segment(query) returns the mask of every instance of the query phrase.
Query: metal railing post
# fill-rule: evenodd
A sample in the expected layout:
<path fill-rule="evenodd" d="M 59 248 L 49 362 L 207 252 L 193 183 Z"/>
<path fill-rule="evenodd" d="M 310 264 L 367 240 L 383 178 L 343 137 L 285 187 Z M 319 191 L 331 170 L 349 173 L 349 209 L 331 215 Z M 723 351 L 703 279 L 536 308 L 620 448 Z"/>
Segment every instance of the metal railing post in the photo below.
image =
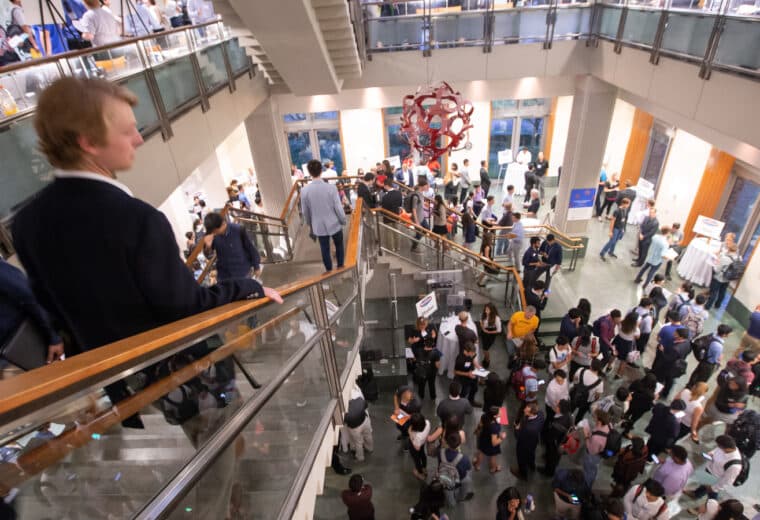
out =
<path fill-rule="evenodd" d="M 335 357 L 335 353 L 331 330 L 325 302 L 324 292 L 322 283 L 313 284 L 309 289 L 309 298 L 313 313 L 314 324 L 320 329 L 325 331 L 320 340 L 320 347 L 327 380 L 330 391 L 332 397 L 337 398 L 338 402 L 339 414 L 338 421 L 342 424 L 342 418 L 345 411 L 341 395 L 342 391 L 340 383 L 340 375 L 338 371 Z"/>
<path fill-rule="evenodd" d="M 549 8 L 546 15 L 546 30 L 545 39 L 543 43 L 543 49 L 548 50 L 552 48 L 553 39 L 557 13 L 558 0 L 554 0 L 549 3 Z"/>
<path fill-rule="evenodd" d="M 624 32 L 628 11 L 628 6 L 626 1 L 622 8 L 617 32 L 616 37 L 614 44 L 614 52 L 621 55 L 622 49 L 622 40 Z"/>
<path fill-rule="evenodd" d="M 661 47 L 668 21 L 669 11 L 663 8 L 658 24 L 658 26 L 653 43 L 649 61 L 656 66 L 659 63 Z"/>
<path fill-rule="evenodd" d="M 234 93 L 236 89 L 235 78 L 231 63 L 228 52 L 228 44 L 230 40 L 223 40 L 220 45 L 222 51 L 223 59 L 228 78 L 228 85 L 230 93 Z"/>
<path fill-rule="evenodd" d="M 716 17 L 713 27 L 706 49 L 704 57 L 700 65 L 699 77 L 705 80 L 710 79 L 712 68 L 712 63 L 716 54 L 721 35 L 724 29 L 726 20 L 725 14 L 721 11 Z"/>
<path fill-rule="evenodd" d="M 595 3 L 591 9 L 591 13 L 589 25 L 589 36 L 586 42 L 586 47 L 598 47 L 598 35 L 597 24 L 600 23 L 601 18 L 602 14 L 603 4 L 599 3 Z"/>

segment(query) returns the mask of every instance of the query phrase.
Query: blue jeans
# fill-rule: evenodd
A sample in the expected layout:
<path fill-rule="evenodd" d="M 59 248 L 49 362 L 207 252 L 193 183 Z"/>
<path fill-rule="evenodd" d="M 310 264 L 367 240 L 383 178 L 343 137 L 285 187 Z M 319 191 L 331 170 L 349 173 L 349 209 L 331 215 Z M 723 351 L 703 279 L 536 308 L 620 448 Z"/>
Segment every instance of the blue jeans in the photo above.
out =
<path fill-rule="evenodd" d="M 614 227 L 612 236 L 606 244 L 605 244 L 600 252 L 600 256 L 604 256 L 606 254 L 614 254 L 614 250 L 617 243 L 622 237 L 625 231 Z"/>
<path fill-rule="evenodd" d="M 720 308 L 725 298 L 725 296 L 729 283 L 730 282 L 720 282 L 713 276 L 710 283 L 709 292 L 709 296 L 704 309 L 708 310 L 713 307 Z"/>
<path fill-rule="evenodd" d="M 339 268 L 343 267 L 344 261 L 344 254 L 343 233 L 342 229 L 330 237 L 330 235 L 322 236 L 318 236 L 323 263 L 327 271 L 332 271 L 332 260 L 330 250 L 330 238 L 333 240 L 336 252 L 337 267 Z"/>
<path fill-rule="evenodd" d="M 651 281 L 661 266 L 661 262 L 656 264 L 645 263 L 639 272 L 636 278 L 636 282 L 641 282 L 642 277 L 647 270 L 649 271 L 647 275 L 646 280 L 642 283 L 645 288 Z"/>
<path fill-rule="evenodd" d="M 495 252 L 495 256 L 502 256 L 506 254 L 509 244 L 509 239 L 505 237 L 497 237 L 496 242 Z"/>

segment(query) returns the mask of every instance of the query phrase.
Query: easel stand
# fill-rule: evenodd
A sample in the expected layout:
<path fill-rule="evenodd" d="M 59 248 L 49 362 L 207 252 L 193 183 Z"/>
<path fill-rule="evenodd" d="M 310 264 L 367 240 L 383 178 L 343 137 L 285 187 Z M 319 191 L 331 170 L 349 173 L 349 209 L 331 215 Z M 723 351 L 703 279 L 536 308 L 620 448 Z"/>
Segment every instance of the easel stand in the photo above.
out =
<path fill-rule="evenodd" d="M 61 26 L 67 26 L 65 18 L 55 5 L 53 5 L 52 0 L 44 0 L 49 15 L 55 28 L 59 38 L 63 45 L 66 41 L 63 36 Z M 49 56 L 52 50 L 49 46 L 53 46 L 45 36 L 45 12 L 43 8 L 43 0 L 38 0 L 38 4 L 41 22 L 43 38 L 42 44 L 45 56 Z M 60 21 L 60 25 L 56 20 L 56 16 Z"/>
<path fill-rule="evenodd" d="M 132 0 L 120 0 L 120 5 L 122 16 L 122 34 L 126 34 L 125 24 L 127 16 L 124 16 L 124 6 L 126 2 L 127 14 L 132 22 L 133 28 L 136 33 L 132 36 L 137 36 L 137 28 L 134 21 L 136 16 L 145 31 L 146 34 L 152 34 L 152 24 L 150 29 L 138 12 L 136 7 Z"/>

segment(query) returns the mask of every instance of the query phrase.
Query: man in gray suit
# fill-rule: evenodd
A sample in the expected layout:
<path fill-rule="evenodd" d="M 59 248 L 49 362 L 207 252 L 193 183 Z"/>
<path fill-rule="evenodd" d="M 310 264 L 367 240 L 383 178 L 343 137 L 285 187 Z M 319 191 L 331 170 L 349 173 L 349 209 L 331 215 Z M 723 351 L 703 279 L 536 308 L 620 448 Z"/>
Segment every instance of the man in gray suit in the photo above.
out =
<path fill-rule="evenodd" d="M 346 222 L 345 213 L 339 198 L 337 188 L 320 178 L 322 171 L 322 164 L 316 160 L 310 160 L 306 166 L 313 180 L 301 190 L 301 207 L 303 216 L 313 235 L 318 237 L 323 262 L 328 273 L 332 270 L 332 261 L 329 242 L 331 237 L 335 245 L 335 251 L 338 269 L 343 267 L 344 261 L 343 226 Z"/>

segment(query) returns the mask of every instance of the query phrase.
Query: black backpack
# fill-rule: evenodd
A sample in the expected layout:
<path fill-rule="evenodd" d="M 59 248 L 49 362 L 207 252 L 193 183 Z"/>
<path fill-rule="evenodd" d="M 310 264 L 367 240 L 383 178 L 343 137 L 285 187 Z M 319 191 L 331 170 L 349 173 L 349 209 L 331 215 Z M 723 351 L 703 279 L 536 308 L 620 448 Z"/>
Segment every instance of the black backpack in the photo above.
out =
<path fill-rule="evenodd" d="M 602 378 L 600 377 L 593 383 L 587 387 L 583 382 L 583 378 L 584 374 L 587 369 L 583 367 L 579 376 L 579 382 L 573 386 L 570 392 L 570 400 L 574 410 L 580 408 L 583 404 L 588 402 L 590 391 L 602 382 Z"/>
<path fill-rule="evenodd" d="M 364 370 L 362 374 L 357 377 L 357 384 L 362 392 L 366 401 L 374 402 L 379 398 L 379 392 L 377 382 L 374 378 L 373 369 L 370 367 Z"/>
<path fill-rule="evenodd" d="M 592 436 L 596 435 L 606 437 L 606 442 L 604 448 L 599 454 L 604 459 L 612 458 L 618 454 L 622 445 L 622 434 L 614 429 L 610 429 L 609 434 L 601 431 L 593 431 Z"/>
<path fill-rule="evenodd" d="M 405 197 L 403 206 L 405 211 L 411 215 L 415 204 L 415 198 L 419 199 L 419 195 L 416 193 L 412 193 Z"/>
<path fill-rule="evenodd" d="M 741 470 L 732 484 L 736 487 L 743 485 L 746 481 L 750 473 L 750 466 L 749 459 L 743 454 L 741 454 L 741 459 L 734 459 L 729 461 L 725 463 L 724 467 L 724 471 L 728 469 L 730 466 L 740 464 L 741 466 Z"/>
<path fill-rule="evenodd" d="M 698 361 L 705 361 L 709 347 L 712 342 L 713 338 L 712 334 L 707 334 L 694 339 L 691 343 L 691 349 L 694 356 Z"/>
<path fill-rule="evenodd" d="M 724 269 L 723 274 L 724 278 L 729 281 L 734 281 L 740 279 L 744 273 L 746 266 L 744 262 L 739 258 L 737 257 Z"/>
<path fill-rule="evenodd" d="M 757 449 L 760 448 L 760 414 L 753 410 L 745 410 L 739 415 L 731 426 L 727 429 L 727 434 L 735 440 L 737 447 L 741 453 L 749 459 L 753 456 Z"/>

